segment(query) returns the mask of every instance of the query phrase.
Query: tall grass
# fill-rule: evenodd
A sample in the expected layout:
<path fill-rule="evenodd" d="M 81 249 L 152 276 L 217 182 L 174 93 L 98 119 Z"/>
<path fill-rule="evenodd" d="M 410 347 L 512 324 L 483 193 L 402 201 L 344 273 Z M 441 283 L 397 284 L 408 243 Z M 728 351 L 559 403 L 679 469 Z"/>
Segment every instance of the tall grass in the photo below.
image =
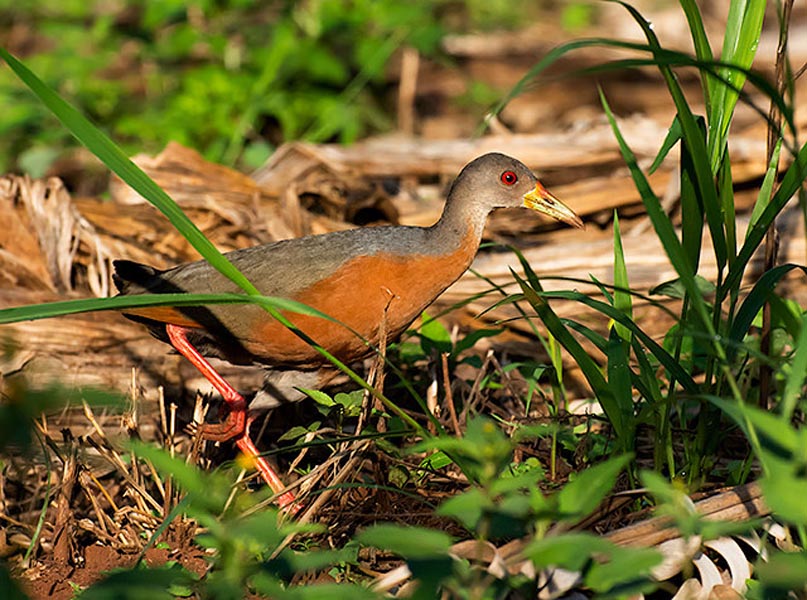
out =
<path fill-rule="evenodd" d="M 625 261 L 615 220 L 615 288 L 604 303 L 573 293 L 542 293 L 538 277 L 524 264 L 528 277 L 520 282 L 525 296 L 553 334 L 575 358 L 604 409 L 616 437 L 616 450 L 630 451 L 639 415 L 652 414 L 650 422 L 656 432 L 655 467 L 672 475 L 684 473 L 693 485 L 708 475 L 710 458 L 721 440 L 721 412 L 707 398 L 726 397 L 739 405 L 760 403 L 755 386 L 748 384 L 766 364 L 790 373 L 788 359 L 760 355 L 753 322 L 768 301 L 778 310 L 787 310 L 775 290 L 777 283 L 798 265 L 778 265 L 752 278 L 752 289 L 742 289 L 754 257 L 768 231 L 793 195 L 802 193 L 802 184 L 807 174 L 807 146 L 798 146 L 794 125 L 792 97 L 783 96 L 761 76 L 750 69 L 757 48 L 766 1 L 731 2 L 721 57 L 714 59 L 698 8 L 692 0 L 680 2 L 690 25 L 696 57 L 665 49 L 651 25 L 630 5 L 619 1 L 646 37 L 646 44 L 632 44 L 606 39 L 577 40 L 555 50 L 552 57 L 539 64 L 515 87 L 516 94 L 557 57 L 581 47 L 599 46 L 631 49 L 638 57 L 597 66 L 595 71 L 653 65 L 660 72 L 676 111 L 668 136 L 651 169 L 651 173 L 676 144 L 679 149 L 680 226 L 667 214 L 624 138 L 604 92 L 600 92 L 604 109 L 651 222 L 679 279 L 658 288 L 658 292 L 681 297 L 677 322 L 662 346 L 653 342 L 630 318 L 631 306 Z M 747 81 L 768 97 L 786 125 L 773 133 L 790 155 L 790 164 L 775 187 L 777 156 L 770 162 L 744 239 L 738 239 L 729 140 L 730 125 L 738 100 L 751 101 L 743 88 Z M 577 299 L 614 320 L 610 337 L 603 337 L 578 323 L 561 321 L 541 298 Z M 696 115 L 679 82 L 676 70 L 686 68 L 698 72 L 706 115 Z M 716 280 L 709 283 L 699 275 L 704 229 L 708 229 L 717 269 Z M 582 331 L 602 352 L 605 369 L 585 354 L 569 331 Z M 785 421 L 792 416 L 801 380 L 791 382 L 786 402 L 776 402 Z M 685 456 L 675 456 L 670 418 L 684 435 Z M 698 403 L 697 417 L 693 423 L 688 408 Z M 749 427 L 750 442 L 759 450 L 753 427 Z M 660 364 L 665 376 L 658 380 L 655 369 Z"/>

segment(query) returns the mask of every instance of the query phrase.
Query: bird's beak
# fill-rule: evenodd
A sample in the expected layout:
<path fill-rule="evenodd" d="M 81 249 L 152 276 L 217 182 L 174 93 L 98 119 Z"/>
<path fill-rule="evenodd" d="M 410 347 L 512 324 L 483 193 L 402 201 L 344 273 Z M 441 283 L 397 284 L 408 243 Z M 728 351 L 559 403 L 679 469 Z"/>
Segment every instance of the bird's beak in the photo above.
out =
<path fill-rule="evenodd" d="M 578 215 L 548 191 L 540 182 L 536 182 L 535 188 L 523 196 L 523 206 L 537 211 L 555 219 L 573 226 L 577 228 L 585 228 L 584 224 Z"/>

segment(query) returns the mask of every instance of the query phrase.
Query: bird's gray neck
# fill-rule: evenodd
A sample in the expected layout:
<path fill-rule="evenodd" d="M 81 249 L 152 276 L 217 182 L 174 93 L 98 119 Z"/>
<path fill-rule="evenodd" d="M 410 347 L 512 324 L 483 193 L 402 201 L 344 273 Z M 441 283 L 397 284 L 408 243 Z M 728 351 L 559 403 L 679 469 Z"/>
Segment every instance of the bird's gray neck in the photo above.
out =
<path fill-rule="evenodd" d="M 441 240 L 445 246 L 457 247 L 462 244 L 467 244 L 470 236 L 474 241 L 474 250 L 478 247 L 481 240 L 489 211 L 480 206 L 466 204 L 461 207 L 449 201 L 446 205 L 440 219 L 430 228 L 433 235 Z"/>

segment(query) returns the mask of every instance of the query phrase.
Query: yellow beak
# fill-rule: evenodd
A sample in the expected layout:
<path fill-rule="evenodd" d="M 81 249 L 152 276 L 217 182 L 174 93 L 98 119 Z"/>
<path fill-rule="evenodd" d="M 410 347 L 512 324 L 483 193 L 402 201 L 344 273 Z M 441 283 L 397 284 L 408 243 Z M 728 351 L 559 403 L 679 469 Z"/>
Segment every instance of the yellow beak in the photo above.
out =
<path fill-rule="evenodd" d="M 523 196 L 523 206 L 537 211 L 555 219 L 573 226 L 577 228 L 585 228 L 584 224 L 578 215 L 553 195 L 538 181 L 534 189 Z"/>

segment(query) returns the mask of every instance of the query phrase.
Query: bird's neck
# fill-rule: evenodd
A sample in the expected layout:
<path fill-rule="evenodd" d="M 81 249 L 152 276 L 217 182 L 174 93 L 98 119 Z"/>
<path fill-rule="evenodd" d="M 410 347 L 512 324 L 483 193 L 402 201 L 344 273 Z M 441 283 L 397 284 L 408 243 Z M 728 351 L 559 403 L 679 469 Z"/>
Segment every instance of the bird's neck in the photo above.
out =
<path fill-rule="evenodd" d="M 473 246 L 472 254 L 475 254 L 481 240 L 489 211 L 473 205 L 460 207 L 450 201 L 446 205 L 440 219 L 430 229 L 431 234 L 438 240 L 442 246 L 455 248 L 461 245 L 466 247 Z"/>

